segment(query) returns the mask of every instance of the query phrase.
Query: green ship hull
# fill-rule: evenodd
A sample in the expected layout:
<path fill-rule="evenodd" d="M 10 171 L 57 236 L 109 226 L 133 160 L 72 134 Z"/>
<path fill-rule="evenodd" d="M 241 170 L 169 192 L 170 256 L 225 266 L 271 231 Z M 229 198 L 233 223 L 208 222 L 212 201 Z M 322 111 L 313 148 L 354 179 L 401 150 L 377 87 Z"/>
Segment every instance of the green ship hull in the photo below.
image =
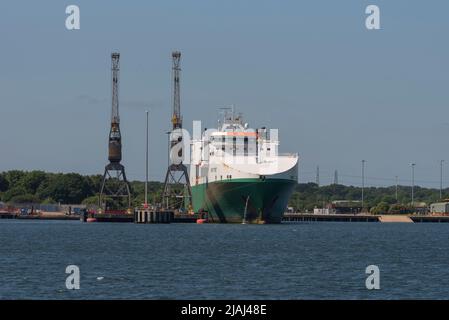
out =
<path fill-rule="evenodd" d="M 296 184 L 294 180 L 278 179 L 235 179 L 231 180 L 220 181 L 192 186 L 192 196 L 194 212 L 200 212 L 204 211 L 208 213 L 208 217 L 210 222 L 231 223 L 240 223 L 244 222 L 253 223 L 280 223 L 288 203 L 290 197 Z"/>

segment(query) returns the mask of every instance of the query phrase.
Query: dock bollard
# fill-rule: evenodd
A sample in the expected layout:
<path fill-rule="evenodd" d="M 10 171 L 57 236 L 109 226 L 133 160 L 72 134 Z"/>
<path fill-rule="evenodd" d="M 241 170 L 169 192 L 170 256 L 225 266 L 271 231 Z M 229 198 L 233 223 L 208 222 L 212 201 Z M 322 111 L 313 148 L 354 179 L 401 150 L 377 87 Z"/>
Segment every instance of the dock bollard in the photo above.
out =
<path fill-rule="evenodd" d="M 162 211 L 143 209 L 136 209 L 135 213 L 134 214 L 134 222 L 137 223 L 166 223 L 164 224 L 171 223 L 174 219 L 174 212 L 172 211 Z"/>

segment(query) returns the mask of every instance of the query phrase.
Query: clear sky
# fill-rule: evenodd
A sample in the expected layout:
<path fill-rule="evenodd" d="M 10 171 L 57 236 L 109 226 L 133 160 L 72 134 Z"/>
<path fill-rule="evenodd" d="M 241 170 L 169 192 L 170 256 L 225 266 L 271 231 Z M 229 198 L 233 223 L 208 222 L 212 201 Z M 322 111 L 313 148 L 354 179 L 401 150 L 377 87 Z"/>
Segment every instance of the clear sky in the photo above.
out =
<path fill-rule="evenodd" d="M 107 160 L 107 147 L 111 102 L 110 52 L 121 52 L 120 108 L 124 150 L 124 162 L 130 179 L 144 179 L 145 110 L 150 108 L 150 179 L 162 180 L 166 167 L 166 131 L 170 125 L 171 93 L 171 50 L 182 51 L 181 105 L 185 126 L 190 129 L 192 120 L 202 120 L 205 127 L 214 127 L 218 107 L 233 104 L 242 112 L 252 127 L 266 126 L 280 129 L 281 151 L 300 153 L 300 181 L 315 181 L 315 167 L 320 166 L 322 183 L 332 183 L 334 170 L 339 170 L 339 183 L 361 185 L 361 160 L 366 159 L 367 185 L 391 185 L 396 174 L 402 184 L 410 184 L 410 162 L 416 162 L 416 184 L 439 187 L 439 161 L 446 158 L 445 185 L 449 185 L 449 81 L 449 1 L 398 1 L 340 1 L 331 0 L 285 1 L 243 0 L 201 1 L 17 1 L 0 1 L 0 171 L 14 169 L 37 169 L 54 172 L 102 173 Z M 70 31 L 65 28 L 65 7 L 71 4 L 79 5 L 81 13 L 81 29 Z M 365 25 L 365 9 L 370 3 L 380 6 L 381 30 L 366 30 Z"/>

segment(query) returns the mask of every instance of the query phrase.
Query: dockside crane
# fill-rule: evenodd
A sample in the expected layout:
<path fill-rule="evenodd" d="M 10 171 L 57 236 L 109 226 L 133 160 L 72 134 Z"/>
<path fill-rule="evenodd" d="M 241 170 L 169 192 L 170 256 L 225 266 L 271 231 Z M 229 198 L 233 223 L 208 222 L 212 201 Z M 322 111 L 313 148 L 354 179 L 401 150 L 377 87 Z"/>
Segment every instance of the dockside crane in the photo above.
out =
<path fill-rule="evenodd" d="M 120 54 L 116 52 L 111 54 L 112 66 L 112 102 L 111 125 L 109 134 L 108 151 L 108 158 L 109 162 L 105 167 L 99 198 L 99 206 L 104 210 L 120 210 L 125 206 L 130 213 L 131 203 L 131 194 L 130 185 L 126 178 L 125 167 L 121 164 L 122 156 L 122 138 L 120 128 L 119 105 L 119 64 Z"/>
<path fill-rule="evenodd" d="M 192 199 L 191 190 L 187 168 L 182 162 L 176 162 L 170 155 L 176 145 L 182 145 L 182 122 L 180 98 L 180 72 L 181 52 L 175 50 L 172 54 L 173 107 L 171 120 L 172 124 L 172 131 L 169 132 L 170 136 L 169 143 L 169 164 L 166 174 L 161 202 L 163 207 L 168 210 L 178 210 L 187 209 L 192 206 L 191 199 Z M 177 152 L 178 157 L 182 157 L 183 153 L 183 148 L 181 147 Z"/>

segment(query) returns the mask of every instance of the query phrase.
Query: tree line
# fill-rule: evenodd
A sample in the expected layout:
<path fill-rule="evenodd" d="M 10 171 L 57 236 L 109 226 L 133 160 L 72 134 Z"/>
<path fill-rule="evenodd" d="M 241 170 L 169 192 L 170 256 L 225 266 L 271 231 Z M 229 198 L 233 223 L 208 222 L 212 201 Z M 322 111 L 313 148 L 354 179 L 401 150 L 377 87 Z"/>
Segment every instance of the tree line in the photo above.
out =
<path fill-rule="evenodd" d="M 102 175 L 81 175 L 77 173 L 50 173 L 42 171 L 28 171 L 13 170 L 0 173 L 0 201 L 7 203 L 35 203 L 88 204 L 98 204 L 98 194 L 100 190 L 102 182 Z M 136 206 L 142 204 L 144 200 L 144 183 L 139 181 L 132 181 L 130 184 L 133 196 L 132 203 Z M 163 184 L 159 182 L 149 182 L 150 201 L 158 200 L 161 195 Z"/>
<path fill-rule="evenodd" d="M 335 184 L 323 186 L 319 186 L 314 183 L 307 183 L 303 184 L 298 184 L 290 200 L 290 206 L 300 211 L 310 211 L 317 207 L 323 207 L 323 205 L 335 200 L 361 200 L 362 194 L 362 188 L 360 187 Z M 411 186 L 398 186 L 396 199 L 396 186 L 391 186 L 387 187 L 364 187 L 364 207 L 375 213 L 380 212 L 393 212 L 410 207 L 411 199 Z M 414 200 L 415 204 L 422 202 L 428 204 L 440 201 L 440 196 L 439 189 L 426 188 L 414 186 Z M 444 189 L 442 193 L 442 199 L 449 198 L 449 189 Z"/>
<path fill-rule="evenodd" d="M 50 173 L 42 171 L 28 171 L 12 170 L 0 173 L 0 201 L 7 203 L 28 203 L 97 204 L 99 191 L 101 187 L 102 175 L 81 175 L 77 173 Z M 310 211 L 317 207 L 321 207 L 333 200 L 361 200 L 361 187 L 349 186 L 337 184 L 322 186 L 312 183 L 297 184 L 288 205 L 299 211 Z M 390 187 L 366 187 L 364 191 L 364 201 L 367 208 L 394 206 L 398 204 L 409 204 L 411 200 L 411 186 L 398 186 L 397 201 L 395 185 Z M 439 201 L 439 190 L 415 186 L 414 193 L 415 202 L 423 202 L 430 203 Z M 144 200 L 144 182 L 138 181 L 131 181 L 132 199 L 133 206 L 141 205 Z M 159 202 L 163 189 L 163 182 L 149 182 L 149 203 Z M 443 198 L 449 196 L 449 189 L 444 189 Z"/>

